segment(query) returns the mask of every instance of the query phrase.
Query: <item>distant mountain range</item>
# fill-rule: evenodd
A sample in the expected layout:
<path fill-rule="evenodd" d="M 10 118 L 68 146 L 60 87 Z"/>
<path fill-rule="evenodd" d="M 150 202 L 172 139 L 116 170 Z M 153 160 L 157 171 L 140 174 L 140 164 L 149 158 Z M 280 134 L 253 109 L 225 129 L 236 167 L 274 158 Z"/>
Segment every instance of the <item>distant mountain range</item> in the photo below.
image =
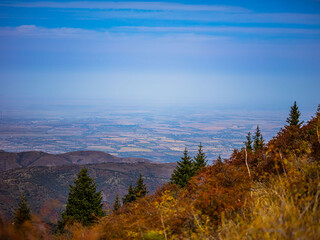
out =
<path fill-rule="evenodd" d="M 87 164 L 91 164 L 113 162 L 123 162 L 127 163 L 144 162 L 149 162 L 151 161 L 146 159 L 140 158 L 120 158 L 109 154 L 104 152 L 96 151 L 78 151 L 61 154 L 51 154 L 43 152 L 37 151 L 32 151 L 15 153 L 3 151 L 0 150 L 0 171 L 4 171 L 17 168 L 39 166 L 55 166 L 75 164 L 82 165 Z"/>
<path fill-rule="evenodd" d="M 117 192 L 121 198 L 126 193 L 130 184 L 135 184 L 140 174 L 141 173 L 150 193 L 155 192 L 158 187 L 169 181 L 172 172 L 175 167 L 175 163 L 157 163 L 141 158 L 119 158 L 103 152 L 91 151 L 81 151 L 55 155 L 42 152 L 32 152 L 12 153 L 0 151 L 0 216 L 11 219 L 13 210 L 17 208 L 20 196 L 22 191 L 26 192 L 27 199 L 33 213 L 40 214 L 46 204 L 53 200 L 57 200 L 56 208 L 56 213 L 61 211 L 66 202 L 69 189 L 69 184 L 72 184 L 77 174 L 85 164 L 88 169 L 90 176 L 96 179 L 98 190 L 102 190 L 103 200 L 107 207 L 112 205 Z"/>

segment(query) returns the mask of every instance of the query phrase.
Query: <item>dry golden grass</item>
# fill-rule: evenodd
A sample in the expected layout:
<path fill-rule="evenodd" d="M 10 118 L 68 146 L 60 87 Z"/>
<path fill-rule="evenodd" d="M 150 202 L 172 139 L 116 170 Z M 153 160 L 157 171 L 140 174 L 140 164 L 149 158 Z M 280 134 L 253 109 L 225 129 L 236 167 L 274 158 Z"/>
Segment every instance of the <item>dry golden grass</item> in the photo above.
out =
<path fill-rule="evenodd" d="M 300 168 L 296 173 L 285 176 L 277 177 L 271 181 L 268 185 L 256 184 L 256 188 L 251 191 L 252 196 L 248 196 L 248 202 L 246 207 L 232 219 L 224 218 L 220 228 L 219 239 L 273 239 L 320 239 L 320 208 L 319 200 L 320 188 L 319 165 L 314 163 L 309 166 L 305 166 L 305 170 Z M 293 172 L 298 169 L 292 169 Z"/>

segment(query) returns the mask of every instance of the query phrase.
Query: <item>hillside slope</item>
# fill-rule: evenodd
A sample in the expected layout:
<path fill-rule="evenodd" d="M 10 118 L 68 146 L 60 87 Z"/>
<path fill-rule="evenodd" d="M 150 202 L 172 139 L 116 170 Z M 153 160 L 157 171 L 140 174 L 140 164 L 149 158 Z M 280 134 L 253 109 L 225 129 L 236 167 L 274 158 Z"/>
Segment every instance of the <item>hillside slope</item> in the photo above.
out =
<path fill-rule="evenodd" d="M 73 184 L 73 180 L 75 179 L 77 174 L 83 166 L 82 165 L 70 165 L 47 167 L 42 166 L 36 167 L 21 168 L 0 172 L 0 212 L 7 218 L 12 216 L 12 211 L 17 207 L 21 191 L 25 192 L 32 211 L 39 214 L 41 208 L 47 202 L 54 199 L 63 205 L 66 201 L 69 190 L 69 184 Z M 117 192 L 121 198 L 127 192 L 128 186 L 136 182 L 140 173 L 141 173 L 147 186 L 149 191 L 152 193 L 160 186 L 168 182 L 175 165 L 174 163 L 168 163 L 164 164 L 148 162 L 122 163 L 111 162 L 109 163 L 91 164 L 86 166 L 91 177 L 96 178 L 98 189 L 102 190 L 103 200 L 108 206 L 112 205 Z M 60 209 L 63 209 L 61 204 Z"/>
<path fill-rule="evenodd" d="M 320 203 L 320 107 L 314 117 L 304 125 L 296 123 L 284 126 L 274 138 L 259 148 L 243 148 L 234 151 L 231 157 L 223 162 L 218 160 L 214 165 L 203 168 L 199 173 L 192 177 L 185 187 L 179 187 L 173 184 L 167 184 L 154 194 L 138 200 L 124 206 L 117 211 L 104 217 L 98 225 L 88 228 L 76 224 L 68 226 L 74 239 L 81 239 L 89 236 L 93 239 L 182 239 L 264 239 L 268 240 L 279 239 L 320 239 Z M 59 239 L 64 239 L 69 235 L 64 235 Z"/>
<path fill-rule="evenodd" d="M 135 162 L 150 162 L 149 160 L 141 158 L 123 158 L 117 157 L 107 153 L 98 151 L 78 151 L 61 154 L 51 154 L 43 152 L 35 151 L 22 152 L 18 153 L 13 153 L 4 151 L 0 151 L 0 171 L 4 171 L 12 169 L 24 167 L 41 166 L 55 166 L 75 164 L 83 165 L 84 164 L 90 164 L 112 162 L 126 162 L 130 163 Z"/>

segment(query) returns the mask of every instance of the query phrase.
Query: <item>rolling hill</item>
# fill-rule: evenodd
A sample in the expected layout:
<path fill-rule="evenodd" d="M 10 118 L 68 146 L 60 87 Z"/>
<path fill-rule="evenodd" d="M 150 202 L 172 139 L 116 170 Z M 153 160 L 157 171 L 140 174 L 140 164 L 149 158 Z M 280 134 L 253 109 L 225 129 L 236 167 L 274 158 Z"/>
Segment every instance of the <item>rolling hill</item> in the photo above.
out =
<path fill-rule="evenodd" d="M 20 195 L 24 191 L 26 195 L 32 211 L 38 214 L 42 211 L 41 209 L 50 201 L 55 200 L 58 206 L 58 212 L 62 210 L 67 198 L 69 190 L 69 184 L 72 184 L 77 174 L 84 165 L 88 168 L 89 175 L 97 180 L 98 189 L 102 191 L 103 199 L 107 209 L 113 202 L 117 192 L 121 198 L 127 192 L 128 186 L 135 183 L 141 173 L 151 194 L 160 186 L 164 183 L 168 182 L 175 165 L 174 163 L 155 163 L 143 158 L 120 158 L 104 152 L 96 151 L 79 151 L 60 154 L 53 154 L 37 151 L 32 151 L 16 153 L 0 151 L 0 216 L 7 218 L 11 218 L 14 209 L 17 207 Z"/>
<path fill-rule="evenodd" d="M 61 211 L 66 201 L 69 190 L 69 184 L 73 184 L 73 180 L 75 179 L 77 174 L 83 166 L 76 164 L 71 165 L 55 166 L 40 166 L 14 169 L 6 171 L 0 172 L 0 210 L 2 217 L 9 219 L 12 215 L 12 211 L 17 208 L 21 192 L 24 191 L 32 212 L 39 214 L 42 207 L 52 200 L 57 200 L 59 206 L 57 211 Z M 164 183 L 168 182 L 176 163 L 131 162 L 133 163 L 119 162 L 110 162 L 108 163 L 90 164 L 86 166 L 91 177 L 95 178 L 98 186 L 98 190 L 102 190 L 103 200 L 107 208 L 112 205 L 117 192 L 121 198 L 127 192 L 128 186 L 135 183 L 141 173 L 150 193 L 154 193 L 156 189 Z"/>
<path fill-rule="evenodd" d="M 137 162 L 150 162 L 149 160 L 141 158 L 123 158 L 117 157 L 107 153 L 98 151 L 78 151 L 61 154 L 51 154 L 43 152 L 37 151 L 32 151 L 16 153 L 8 152 L 4 151 L 0 151 L 0 171 L 4 171 L 12 169 L 28 167 L 39 166 L 55 166 L 75 164 L 83 165 L 86 164 L 91 164 L 113 162 L 124 162 L 128 163 Z"/>

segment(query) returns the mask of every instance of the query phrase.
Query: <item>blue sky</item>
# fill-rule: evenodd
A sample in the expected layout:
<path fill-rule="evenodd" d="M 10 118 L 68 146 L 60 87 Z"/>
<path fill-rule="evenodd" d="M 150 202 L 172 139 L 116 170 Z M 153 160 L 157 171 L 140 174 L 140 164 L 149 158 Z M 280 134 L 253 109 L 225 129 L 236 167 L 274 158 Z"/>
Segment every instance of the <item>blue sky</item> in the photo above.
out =
<path fill-rule="evenodd" d="M 106 100 L 126 104 L 142 104 L 168 106 L 180 105 L 225 106 L 287 108 L 295 100 L 306 108 L 315 110 L 320 101 L 319 93 L 320 85 L 320 1 L 303 0 L 299 1 L 283 1 L 279 0 L 261 1 L 196 1 L 158 1 L 154 2 L 118 1 L 0 1 L 0 100 L 13 99 L 22 101 L 26 99 L 41 100 L 86 100 Z"/>

